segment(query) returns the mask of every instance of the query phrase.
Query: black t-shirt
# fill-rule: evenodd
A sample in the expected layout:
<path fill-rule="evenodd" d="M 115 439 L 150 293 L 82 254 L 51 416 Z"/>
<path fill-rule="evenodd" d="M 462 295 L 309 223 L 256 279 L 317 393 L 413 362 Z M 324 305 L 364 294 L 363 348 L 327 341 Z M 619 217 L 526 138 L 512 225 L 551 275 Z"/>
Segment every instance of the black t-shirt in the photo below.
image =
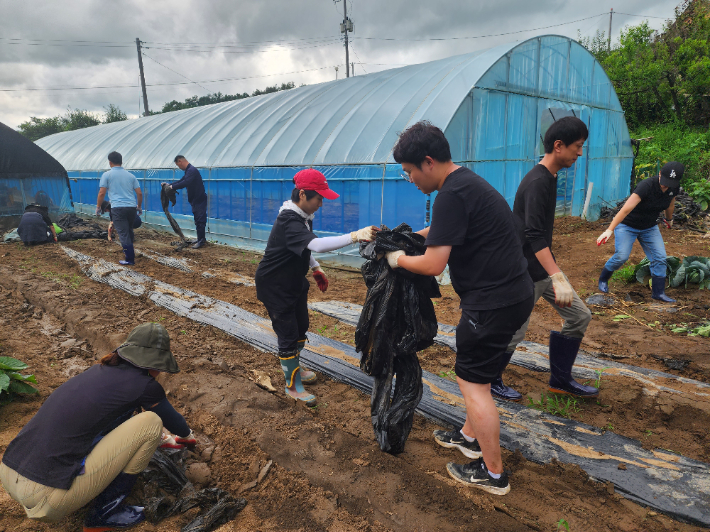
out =
<path fill-rule="evenodd" d="M 557 192 L 557 178 L 545 166 L 538 164 L 528 172 L 521 182 L 516 193 L 513 210 L 515 216 L 524 226 L 524 235 L 523 252 L 528 264 L 528 270 L 533 281 L 536 282 L 547 278 L 548 274 L 534 254 L 548 247 L 551 252 Z"/>
<path fill-rule="evenodd" d="M 91 450 L 94 439 L 105 431 L 114 427 L 116 420 L 139 408 L 149 408 L 166 398 L 164 389 L 146 370 L 124 363 L 117 366 L 94 365 L 84 372 L 68 380 L 51 394 L 33 417 L 8 446 L 2 460 L 4 464 L 30 480 L 46 486 L 61 489 L 69 489 L 82 467 L 82 462 Z"/>
<path fill-rule="evenodd" d="M 263 258 L 258 266 L 255 277 L 257 292 L 257 298 L 269 309 L 287 308 L 293 305 L 304 290 L 308 290 L 310 286 L 305 276 L 308 272 L 311 252 L 307 247 L 310 242 L 317 237 L 312 230 L 312 222 L 306 220 L 293 210 L 286 209 L 280 212 L 272 228 Z"/>
<path fill-rule="evenodd" d="M 533 295 L 533 285 L 527 271 L 527 264 L 523 255 L 517 227 L 511 210 L 499 192 L 485 180 L 467 168 L 461 167 L 448 175 L 434 202 L 432 223 L 425 244 L 429 246 L 453 246 L 448 263 L 453 287 L 461 299 L 461 308 L 473 310 L 489 310 L 506 307 L 520 302 Z"/>
<path fill-rule="evenodd" d="M 673 199 L 679 192 L 679 188 L 669 188 L 664 193 L 661 189 L 658 176 L 654 176 L 643 180 L 638 184 L 633 192 L 641 197 L 641 201 L 625 218 L 621 223 L 633 228 L 641 230 L 648 229 L 656 225 L 659 213 L 667 209 Z"/>

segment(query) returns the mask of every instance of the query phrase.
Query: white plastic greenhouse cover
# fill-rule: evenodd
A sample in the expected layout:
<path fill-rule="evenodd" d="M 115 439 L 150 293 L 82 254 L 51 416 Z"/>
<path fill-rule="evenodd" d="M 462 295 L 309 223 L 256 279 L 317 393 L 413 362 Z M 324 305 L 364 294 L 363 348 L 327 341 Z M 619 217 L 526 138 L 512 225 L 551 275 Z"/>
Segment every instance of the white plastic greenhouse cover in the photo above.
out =
<path fill-rule="evenodd" d="M 397 139 L 397 133 L 418 120 L 425 119 L 445 130 L 460 105 L 483 75 L 507 53 L 528 41 L 505 44 L 491 49 L 400 68 L 239 100 L 102 125 L 75 131 L 59 133 L 39 140 L 37 144 L 54 156 L 70 171 L 96 170 L 106 168 L 106 155 L 113 150 L 121 152 L 128 169 L 172 168 L 175 154 L 185 154 L 195 167 L 308 166 L 315 165 L 392 163 L 391 150 Z M 566 37 L 546 36 L 556 40 L 571 41 Z"/>

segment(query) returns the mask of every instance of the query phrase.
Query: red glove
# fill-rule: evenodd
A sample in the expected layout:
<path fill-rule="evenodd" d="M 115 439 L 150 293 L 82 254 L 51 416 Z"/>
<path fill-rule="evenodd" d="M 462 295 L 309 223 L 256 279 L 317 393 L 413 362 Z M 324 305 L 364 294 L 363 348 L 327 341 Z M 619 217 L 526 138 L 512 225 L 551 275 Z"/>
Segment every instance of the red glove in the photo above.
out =
<path fill-rule="evenodd" d="M 317 284 L 319 289 L 323 292 L 327 291 L 328 285 L 328 280 L 325 274 L 319 266 L 313 269 L 313 276 Z"/>
<path fill-rule="evenodd" d="M 192 430 L 190 430 L 190 432 L 188 436 L 184 437 L 175 436 L 175 439 L 176 443 L 186 446 L 193 446 L 197 444 L 197 441 Z"/>
<path fill-rule="evenodd" d="M 184 445 L 177 443 L 175 438 L 169 434 L 163 433 L 161 437 L 161 443 L 159 447 L 161 448 L 182 449 Z"/>

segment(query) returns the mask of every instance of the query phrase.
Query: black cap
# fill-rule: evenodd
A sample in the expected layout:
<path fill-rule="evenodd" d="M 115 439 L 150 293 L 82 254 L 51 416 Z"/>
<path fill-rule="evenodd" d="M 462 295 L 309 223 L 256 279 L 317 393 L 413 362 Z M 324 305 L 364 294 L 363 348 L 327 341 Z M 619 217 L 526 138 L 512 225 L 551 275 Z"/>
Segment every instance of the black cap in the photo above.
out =
<path fill-rule="evenodd" d="M 673 161 L 667 163 L 661 168 L 660 175 L 660 185 L 672 188 L 680 188 L 680 181 L 684 173 L 684 167 L 681 163 Z"/>

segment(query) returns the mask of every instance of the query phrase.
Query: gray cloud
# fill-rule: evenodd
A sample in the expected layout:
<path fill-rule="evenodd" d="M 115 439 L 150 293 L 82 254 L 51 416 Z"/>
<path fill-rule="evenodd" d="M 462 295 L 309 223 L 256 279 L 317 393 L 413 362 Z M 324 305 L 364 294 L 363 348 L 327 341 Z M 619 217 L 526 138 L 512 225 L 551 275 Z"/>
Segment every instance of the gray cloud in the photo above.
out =
<path fill-rule="evenodd" d="M 199 82 L 210 91 L 226 93 L 244 92 L 287 81 L 310 84 L 334 79 L 334 65 L 340 65 L 340 76 L 344 75 L 344 50 L 339 38 L 339 23 L 342 18 L 342 1 L 335 5 L 331 0 L 198 1 L 194 0 L 115 0 L 110 3 L 94 0 L 18 2 L 14 0 L 0 0 L 5 27 L 0 44 L 0 89 L 17 88 L 137 85 L 138 81 L 137 55 L 134 42 L 136 36 L 147 42 L 146 54 L 169 68 Z M 390 68 L 399 64 L 419 63 L 551 32 L 576 38 L 578 30 L 589 37 L 598 29 L 607 31 L 608 15 L 569 25 L 499 37 L 438 41 L 409 41 L 404 39 L 448 38 L 503 33 L 546 26 L 606 13 L 614 4 L 609 0 L 594 3 L 566 2 L 557 0 L 480 2 L 403 0 L 350 0 L 347 8 L 355 24 L 350 59 L 355 65 L 356 75 Z M 33 116 L 46 117 L 63 113 L 68 106 L 101 113 L 112 102 L 132 116 L 138 114 L 139 87 L 86 90 L 0 92 L 0 121 L 14 127 Z M 186 82 L 184 78 L 146 58 L 144 63 L 151 109 L 160 109 L 165 102 L 207 93 L 197 85 L 157 86 L 165 83 Z M 677 0 L 625 0 L 623 12 L 670 18 Z M 244 47 L 214 50 L 209 53 L 187 52 L 175 43 L 242 43 Z M 615 14 L 613 35 L 618 39 L 619 31 L 625 24 L 637 24 L 644 19 Z M 205 83 L 209 79 L 256 77 L 239 81 Z M 324 67 L 329 68 L 296 74 L 270 75 Z M 648 19 L 652 27 L 660 28 L 664 20 Z M 401 39 L 393 41 L 374 40 L 365 37 Z M 289 42 L 288 47 L 265 41 Z M 22 44 L 10 44 L 12 39 L 23 39 Z M 93 41 L 87 44 L 58 41 Z"/>

